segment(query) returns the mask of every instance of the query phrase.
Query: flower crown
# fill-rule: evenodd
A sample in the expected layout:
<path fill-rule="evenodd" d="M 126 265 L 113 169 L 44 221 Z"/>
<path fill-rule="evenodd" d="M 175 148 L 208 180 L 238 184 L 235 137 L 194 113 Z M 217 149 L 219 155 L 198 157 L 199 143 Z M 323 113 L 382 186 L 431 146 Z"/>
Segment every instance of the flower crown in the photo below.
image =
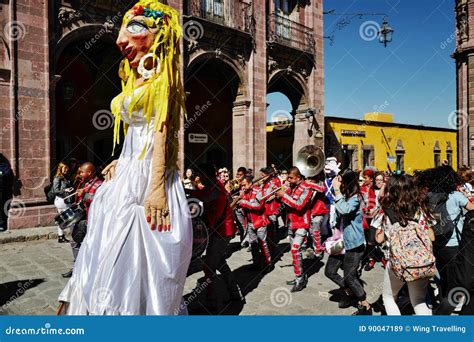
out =
<path fill-rule="evenodd" d="M 135 15 L 142 15 L 147 17 L 151 17 L 156 20 L 156 19 L 161 18 L 165 18 L 166 21 L 165 14 L 161 11 L 157 10 L 153 10 L 149 8 L 144 8 L 143 6 L 139 5 L 135 5 L 132 9 L 132 13 Z"/>

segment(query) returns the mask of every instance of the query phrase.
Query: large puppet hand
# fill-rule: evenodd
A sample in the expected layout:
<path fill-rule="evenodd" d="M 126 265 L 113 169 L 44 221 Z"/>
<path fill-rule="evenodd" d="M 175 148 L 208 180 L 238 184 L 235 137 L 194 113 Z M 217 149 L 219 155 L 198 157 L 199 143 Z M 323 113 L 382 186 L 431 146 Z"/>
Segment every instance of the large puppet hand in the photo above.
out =
<path fill-rule="evenodd" d="M 115 171 L 118 160 L 113 160 L 107 167 L 106 166 L 102 172 L 102 174 L 104 177 L 106 182 L 109 181 L 115 177 Z"/>
<path fill-rule="evenodd" d="M 161 187 L 155 188 L 150 192 L 145 201 L 145 212 L 147 220 L 151 225 L 151 230 L 155 230 L 157 228 L 159 232 L 164 231 L 168 231 L 171 229 L 170 222 L 170 217 L 168 205 L 166 197 L 165 187 L 163 186 Z"/>
<path fill-rule="evenodd" d="M 149 193 L 145 201 L 145 212 L 147 220 L 151 226 L 151 230 L 155 230 L 157 228 L 159 232 L 163 231 L 167 231 L 171 230 L 169 209 L 166 196 L 165 180 L 166 166 L 166 148 L 167 142 L 166 135 L 167 129 L 165 124 L 162 131 L 157 130 L 155 133 L 155 140 L 153 149 L 152 164 L 152 171 L 150 189 Z"/>

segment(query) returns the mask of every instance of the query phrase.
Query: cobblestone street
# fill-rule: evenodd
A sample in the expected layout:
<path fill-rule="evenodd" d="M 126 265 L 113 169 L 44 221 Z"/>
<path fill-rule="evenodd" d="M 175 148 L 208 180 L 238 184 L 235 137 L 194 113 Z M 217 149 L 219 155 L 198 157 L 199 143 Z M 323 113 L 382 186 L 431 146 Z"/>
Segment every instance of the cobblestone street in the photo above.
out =
<path fill-rule="evenodd" d="M 186 304 L 189 304 L 190 314 L 207 314 L 211 313 L 253 315 L 350 315 L 355 309 L 338 309 L 337 294 L 332 291 L 338 287 L 324 276 L 324 262 L 304 261 L 310 275 L 308 286 L 304 291 L 294 294 L 290 293 L 291 286 L 286 285 L 286 281 L 292 279 L 291 255 L 287 250 L 272 272 L 263 276 L 249 268 L 251 255 L 246 248 L 234 251 L 228 261 L 246 297 L 246 304 L 222 304 L 227 294 L 222 292 L 223 286 L 218 286 L 217 296 L 220 300 L 216 311 L 211 312 L 201 306 L 205 290 L 192 292 L 194 288 L 199 290 L 198 279 L 203 277 L 203 272 L 199 270 L 199 261 L 194 263 L 186 282 L 185 291 Z M 72 262 L 72 256 L 69 244 L 58 244 L 56 239 L 9 243 L 0 245 L 0 281 L 0 315 L 54 315 L 57 304 L 57 298 L 67 281 L 60 274 L 68 270 Z M 380 298 L 383 276 L 383 270 L 379 264 L 370 272 L 364 272 L 362 278 L 366 283 L 365 287 L 369 301 L 373 303 Z M 282 240 L 279 245 L 282 251 L 289 247 L 286 240 Z M 235 239 L 232 245 L 236 250 L 239 243 Z"/>

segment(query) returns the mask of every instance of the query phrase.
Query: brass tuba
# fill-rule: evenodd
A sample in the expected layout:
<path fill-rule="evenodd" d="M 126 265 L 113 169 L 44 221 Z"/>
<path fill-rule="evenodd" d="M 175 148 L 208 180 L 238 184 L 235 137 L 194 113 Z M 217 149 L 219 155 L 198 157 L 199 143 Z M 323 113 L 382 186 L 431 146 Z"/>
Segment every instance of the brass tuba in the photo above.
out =
<path fill-rule="evenodd" d="M 297 154 L 296 159 L 295 165 L 305 177 L 311 177 L 315 176 L 321 172 L 324 168 L 325 162 L 325 156 L 323 151 L 320 147 L 313 145 L 306 145 L 299 150 Z"/>

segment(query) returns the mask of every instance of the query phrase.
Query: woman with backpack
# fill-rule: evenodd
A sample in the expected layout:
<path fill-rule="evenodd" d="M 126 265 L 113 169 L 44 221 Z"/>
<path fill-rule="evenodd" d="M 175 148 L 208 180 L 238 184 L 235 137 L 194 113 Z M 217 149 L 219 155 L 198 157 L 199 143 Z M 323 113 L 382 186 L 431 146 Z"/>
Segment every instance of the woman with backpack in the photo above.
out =
<path fill-rule="evenodd" d="M 351 170 L 345 170 L 342 174 L 333 179 L 332 184 L 335 194 L 335 205 L 336 213 L 342 229 L 345 252 L 342 264 L 344 275 L 344 283 L 349 293 L 353 295 L 358 302 L 358 310 L 352 315 L 372 315 L 372 308 L 366 298 L 366 294 L 362 284 L 358 276 L 358 272 L 365 249 L 365 239 L 362 224 L 361 195 L 358 180 L 358 174 Z M 349 296 L 343 298 L 339 304 L 341 308 L 350 306 L 353 299 Z M 334 257 L 332 265 L 333 270 L 337 271 L 341 265 Z M 329 269 L 326 273 L 331 273 Z"/>
<path fill-rule="evenodd" d="M 375 240 L 379 243 L 387 243 L 386 257 L 388 261 L 385 271 L 382 296 L 387 315 L 402 315 L 396 302 L 397 296 L 402 287 L 407 283 L 410 300 L 416 315 L 432 315 L 425 301 L 428 286 L 430 279 L 435 273 L 435 259 L 433 253 L 432 241 L 434 241 L 434 234 L 430 226 L 431 221 L 425 201 L 416 185 L 415 178 L 407 174 L 391 176 L 386 185 L 384 196 L 381 200 L 382 212 L 372 221 L 372 227 L 378 229 Z"/>
<path fill-rule="evenodd" d="M 69 170 L 68 165 L 63 162 L 60 162 L 57 168 L 55 176 L 53 180 L 51 191 L 54 199 L 54 204 L 60 213 L 69 207 L 63 198 L 68 196 L 73 189 L 70 182 L 68 178 Z M 65 236 L 63 231 L 58 225 L 58 243 L 65 243 L 69 241 Z"/>
<path fill-rule="evenodd" d="M 436 168 L 432 169 L 430 180 L 430 192 L 428 196 L 431 208 L 438 221 L 434 228 L 436 235 L 436 239 L 434 245 L 434 252 L 436 259 L 436 266 L 440 277 L 439 290 L 441 301 L 440 307 L 437 309 L 436 314 L 444 315 L 452 312 L 451 306 L 448 302 L 451 290 L 456 287 L 455 283 L 456 275 L 456 260 L 460 251 L 459 246 L 465 218 L 466 211 L 474 210 L 474 205 L 461 191 L 462 181 L 458 174 L 449 166 L 441 166 Z"/>

